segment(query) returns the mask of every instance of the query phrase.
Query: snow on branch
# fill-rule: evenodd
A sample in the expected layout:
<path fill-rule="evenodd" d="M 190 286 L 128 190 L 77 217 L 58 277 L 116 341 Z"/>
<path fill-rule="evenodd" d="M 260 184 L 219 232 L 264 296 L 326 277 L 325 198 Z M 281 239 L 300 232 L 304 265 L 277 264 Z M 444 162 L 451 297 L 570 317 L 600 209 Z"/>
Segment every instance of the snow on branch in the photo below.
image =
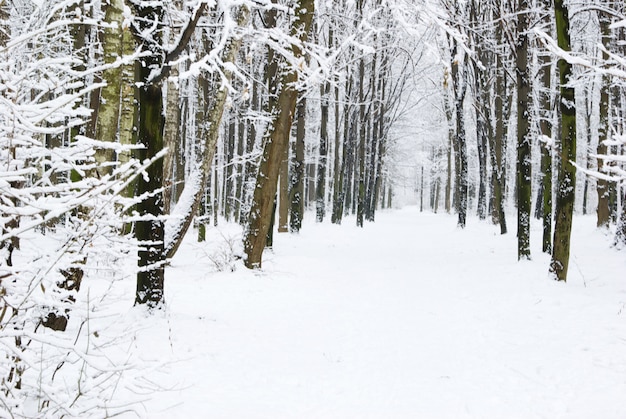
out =
<path fill-rule="evenodd" d="M 584 67 L 599 74 L 611 76 L 623 79 L 626 79 L 626 59 L 610 52 L 605 49 L 603 45 L 599 45 L 599 48 L 603 51 L 608 53 L 621 67 L 611 66 L 600 66 L 589 60 L 575 55 L 560 48 L 555 40 L 550 36 L 540 29 L 534 27 L 533 31 L 551 53 L 573 65 Z"/>

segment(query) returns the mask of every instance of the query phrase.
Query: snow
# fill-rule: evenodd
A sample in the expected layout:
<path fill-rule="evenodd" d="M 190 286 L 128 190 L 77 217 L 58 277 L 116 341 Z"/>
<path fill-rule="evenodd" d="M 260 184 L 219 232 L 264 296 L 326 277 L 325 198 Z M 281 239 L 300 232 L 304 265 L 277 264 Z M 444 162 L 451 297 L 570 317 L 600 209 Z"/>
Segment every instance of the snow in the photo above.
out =
<path fill-rule="evenodd" d="M 595 228 L 595 217 L 575 217 L 568 283 L 559 283 L 548 279 L 549 256 L 541 253 L 541 226 L 534 219 L 531 232 L 532 261 L 517 262 L 516 234 L 498 235 L 499 228 L 471 218 L 466 229 L 457 229 L 455 216 L 419 213 L 415 207 L 378 213 L 376 223 L 357 229 L 351 217 L 342 226 L 314 223 L 310 213 L 300 234 L 275 234 L 273 251 L 265 252 L 263 271 L 250 271 L 228 257 L 239 250 L 240 228 L 229 224 L 208 228 L 209 243 L 197 243 L 190 233 L 166 273 L 167 310 L 162 314 L 139 319 L 132 317 L 143 324 L 134 341 L 134 351 L 147 360 L 165 364 L 145 379 L 160 389 L 147 395 L 139 415 L 149 418 L 585 418 L 626 418 L 626 282 L 623 276 L 626 264 L 623 252 L 611 248 L 612 236 Z M 221 260 L 229 260 L 235 272 L 215 270 Z M 135 284 L 125 281 L 131 296 Z"/>

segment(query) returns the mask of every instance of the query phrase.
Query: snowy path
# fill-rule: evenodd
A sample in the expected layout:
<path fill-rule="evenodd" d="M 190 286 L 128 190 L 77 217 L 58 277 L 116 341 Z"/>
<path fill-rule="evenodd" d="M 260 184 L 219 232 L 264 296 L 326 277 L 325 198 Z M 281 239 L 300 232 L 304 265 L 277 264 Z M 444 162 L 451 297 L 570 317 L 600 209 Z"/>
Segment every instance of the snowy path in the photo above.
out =
<path fill-rule="evenodd" d="M 149 418 L 606 418 L 625 418 L 626 412 L 626 287 L 624 254 L 608 248 L 609 239 L 594 231 L 591 218 L 577 220 L 570 282 L 561 285 L 547 279 L 548 258 L 534 245 L 532 262 L 516 263 L 515 233 L 500 237 L 495 228 L 472 219 L 466 231 L 457 231 L 453 217 L 419 213 L 413 208 L 378 215 L 377 222 L 360 231 L 348 219 L 345 226 L 306 224 L 300 236 L 278 235 L 274 254 L 266 254 L 263 273 L 252 273 L 239 266 L 236 273 L 215 273 L 203 249 L 189 242 L 168 271 L 167 286 L 169 335 L 155 333 L 145 344 L 162 345 L 162 352 L 180 360 L 157 378 L 175 389 L 159 395 L 147 406 Z"/>

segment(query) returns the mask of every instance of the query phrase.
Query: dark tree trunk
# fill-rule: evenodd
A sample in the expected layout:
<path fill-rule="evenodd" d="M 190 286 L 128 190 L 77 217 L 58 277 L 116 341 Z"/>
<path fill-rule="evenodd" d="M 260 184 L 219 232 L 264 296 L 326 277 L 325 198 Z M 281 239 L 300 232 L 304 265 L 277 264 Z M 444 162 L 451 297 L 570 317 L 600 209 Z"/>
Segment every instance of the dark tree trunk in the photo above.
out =
<path fill-rule="evenodd" d="M 328 130 L 329 108 L 329 100 L 328 96 L 330 92 L 330 83 L 325 83 L 321 88 L 321 115 L 320 138 L 319 152 L 316 181 L 317 182 L 316 191 L 316 218 L 317 222 L 323 222 L 325 215 L 326 173 L 328 149 Z M 332 45 L 332 30 L 329 36 L 331 41 L 328 42 Z"/>
<path fill-rule="evenodd" d="M 596 151 L 598 155 L 606 155 L 608 150 L 605 141 L 608 140 L 609 122 L 609 95 L 610 77 L 605 74 L 602 78 L 602 82 L 600 94 L 599 112 L 598 145 Z M 610 223 L 610 207 L 609 205 L 610 189 L 608 181 L 601 179 L 597 179 L 597 194 L 598 198 L 597 215 L 597 226 L 603 228 L 608 228 Z M 609 48 L 610 40 L 610 25 L 611 21 L 609 13 L 603 12 L 599 12 L 599 16 L 602 42 L 606 50 Z M 604 161 L 601 159 L 597 159 L 597 167 L 599 172 L 603 171 Z M 603 61 L 609 60 L 608 53 L 604 50 L 602 54 Z"/>
<path fill-rule="evenodd" d="M 139 270 L 137 277 L 136 304 L 145 304 L 152 308 L 158 307 L 162 303 L 164 287 L 164 270 L 165 264 L 164 241 L 163 204 L 161 188 L 163 173 L 163 165 L 162 160 L 158 158 L 147 170 L 147 178 L 139 175 L 137 185 L 137 195 L 150 194 L 137 205 L 137 211 L 144 219 L 136 222 L 135 230 L 137 240 L 142 244 L 139 253 Z M 140 161 L 153 158 L 163 149 L 163 136 L 164 120 L 162 110 L 162 94 L 160 85 L 147 84 L 139 88 L 139 95 L 140 111 L 139 116 L 138 143 L 145 147 L 137 152 Z M 150 74 L 150 66 L 139 66 L 139 80 L 146 81 Z"/>
<path fill-rule="evenodd" d="M 458 226 L 464 228 L 466 224 L 466 220 L 468 204 L 468 172 L 467 149 L 464 116 L 464 102 L 467 85 L 467 64 L 463 54 L 458 54 L 464 58 L 457 57 L 458 48 L 457 41 L 453 39 L 452 57 L 454 58 L 451 64 L 453 84 L 456 119 L 455 151 L 457 156 L 456 161 L 456 171 Z"/>
<path fill-rule="evenodd" d="M 147 176 L 139 176 L 137 183 L 137 196 L 147 195 L 136 207 L 139 214 L 143 219 L 135 223 L 135 235 L 140 244 L 135 304 L 145 304 L 152 309 L 161 305 L 163 301 L 165 256 L 164 247 L 163 199 L 161 190 L 163 175 L 163 159 L 158 159 L 147 168 Z M 138 143 L 144 147 L 137 152 L 140 161 L 153 158 L 162 151 L 164 126 L 162 88 L 160 83 L 151 83 L 150 76 L 153 68 L 163 66 L 160 49 L 162 39 L 154 38 L 149 41 L 144 41 L 143 48 L 153 53 L 136 65 L 136 80 L 140 84 L 138 88 L 139 111 L 138 126 Z M 163 22 L 164 12 L 161 6 L 137 6 L 140 18 L 139 28 L 140 32 L 152 26 L 156 22 Z"/>
<path fill-rule="evenodd" d="M 381 112 L 383 100 L 382 91 L 382 79 L 387 76 L 384 68 L 385 64 L 383 52 L 374 55 L 372 63 L 371 85 L 374 90 L 370 107 L 371 111 L 371 121 L 369 125 L 371 132 L 370 136 L 371 140 L 369 151 L 368 174 L 365 201 L 365 219 L 373 223 L 376 203 L 374 200 L 378 166 L 377 163 L 377 154 L 379 147 L 380 135 L 380 126 L 383 122 L 379 116 Z M 381 62 L 381 68 L 377 71 L 377 65 L 379 58 Z"/>
<path fill-rule="evenodd" d="M 560 91 L 561 97 L 559 106 L 561 114 L 560 158 L 561 162 L 558 174 L 558 183 L 556 191 L 555 224 L 552 259 L 550 269 L 558 280 L 566 281 L 568 269 L 570 252 L 570 242 L 576 183 L 576 170 L 572 163 L 576 161 L 576 122 L 575 93 L 574 88 L 568 85 L 572 72 L 572 65 L 563 59 L 559 59 L 558 64 L 560 79 Z M 570 32 L 569 11 L 563 0 L 554 0 L 558 46 L 565 51 L 570 51 Z"/>
<path fill-rule="evenodd" d="M 492 142 L 492 160 L 494 200 L 492 218 L 500 224 L 500 234 L 506 234 L 507 230 L 506 217 L 504 209 L 505 177 L 505 164 L 506 144 L 508 116 L 507 104 L 506 100 L 507 92 L 505 61 L 502 53 L 496 55 L 496 77 L 495 98 L 494 102 L 495 106 L 495 129 L 494 138 Z M 496 28 L 496 37 L 500 45 L 503 40 L 503 23 L 499 22 Z"/>
<path fill-rule="evenodd" d="M 383 164 L 386 151 L 385 122 L 386 102 L 386 82 L 385 77 L 381 78 L 380 101 L 377 118 L 378 118 L 378 122 L 377 126 L 378 130 L 378 147 L 375 174 L 376 172 L 376 177 L 371 207 L 372 215 L 371 221 L 374 221 L 375 213 L 379 201 L 382 194 L 384 201 L 384 193 L 381 194 L 383 175 Z"/>
<path fill-rule="evenodd" d="M 290 232 L 299 232 L 302 226 L 302 222 L 304 214 L 305 194 L 305 166 L 304 157 L 305 149 L 305 128 L 306 106 L 306 99 L 302 98 L 298 103 L 296 107 L 296 137 L 294 145 L 294 153 L 292 165 L 292 179 L 290 197 Z"/>
<path fill-rule="evenodd" d="M 528 32 L 530 15 L 529 4 L 527 0 L 520 0 L 518 8 L 518 13 L 516 53 L 517 87 L 517 163 L 518 169 L 517 178 L 518 196 L 517 194 L 518 224 L 517 238 L 518 242 L 518 259 L 530 259 L 530 235 L 532 180 L 532 166 L 529 104 L 530 92 L 530 83 L 528 69 Z"/>
<path fill-rule="evenodd" d="M 366 119 L 365 88 L 365 59 L 361 57 L 359 65 L 359 124 L 359 128 L 358 163 L 357 182 L 356 187 L 357 209 L 357 226 L 363 227 L 364 219 L 365 193 L 365 171 L 366 149 L 366 128 L 368 123 Z"/>
<path fill-rule="evenodd" d="M 280 163 L 279 176 L 278 209 L 278 233 L 284 233 L 289 231 L 289 212 L 290 208 L 289 187 L 290 182 L 289 175 L 289 147 L 288 143 L 283 152 Z"/>
<path fill-rule="evenodd" d="M 540 129 L 543 140 L 541 144 L 541 189 L 540 194 L 542 201 L 542 214 L 541 212 L 543 234 L 542 239 L 542 252 L 551 253 L 552 237 L 552 138 L 551 110 L 552 106 L 551 95 L 551 66 L 548 56 L 542 56 L 540 60 L 541 77 L 543 90 L 541 93 L 541 109 L 542 113 L 540 121 Z"/>
<path fill-rule="evenodd" d="M 345 172 L 343 182 L 344 195 L 343 204 L 343 213 L 348 215 L 353 207 L 353 185 L 355 160 L 356 138 L 354 118 L 355 118 L 355 112 L 352 105 L 346 104 L 344 111 L 344 162 L 343 164 Z M 351 81 L 350 86 L 354 85 Z"/>
<path fill-rule="evenodd" d="M 487 192 L 488 176 L 487 171 L 488 149 L 491 120 L 490 121 L 489 80 L 489 73 L 491 66 L 489 55 L 481 38 L 480 26 L 478 21 L 479 15 L 487 21 L 486 10 L 480 9 L 480 3 L 474 0 L 471 2 L 471 22 L 477 33 L 473 36 L 476 50 L 477 48 L 477 60 L 474 60 L 473 65 L 475 93 L 475 103 L 477 143 L 479 170 L 479 181 L 477 211 L 478 219 L 485 219 L 487 216 Z"/>
<path fill-rule="evenodd" d="M 343 166 L 341 163 L 345 157 L 340 151 L 341 143 L 340 115 L 339 92 L 339 86 L 336 84 L 334 91 L 334 96 L 335 104 L 334 108 L 335 126 L 334 153 L 333 176 L 333 207 L 331 217 L 331 222 L 334 224 L 340 224 L 341 222 L 343 210 Z M 344 149 L 345 147 L 345 137 L 344 139 Z"/>

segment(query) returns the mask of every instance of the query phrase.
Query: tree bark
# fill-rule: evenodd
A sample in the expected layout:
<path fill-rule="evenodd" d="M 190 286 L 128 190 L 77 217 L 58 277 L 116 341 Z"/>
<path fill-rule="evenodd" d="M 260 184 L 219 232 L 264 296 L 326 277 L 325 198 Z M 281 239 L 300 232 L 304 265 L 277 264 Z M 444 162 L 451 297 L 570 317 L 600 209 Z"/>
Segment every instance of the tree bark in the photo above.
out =
<path fill-rule="evenodd" d="M 170 213 L 172 206 L 176 201 L 176 197 L 174 193 L 177 176 L 177 171 L 181 170 L 176 166 L 178 146 L 180 142 L 180 133 L 179 128 L 181 124 L 181 116 L 179 99 L 180 97 L 178 85 L 169 79 L 167 85 L 166 106 L 165 110 L 164 147 L 168 148 L 168 152 L 164 159 L 164 213 Z M 178 67 L 174 65 L 171 71 L 172 76 L 178 76 Z"/>
<path fill-rule="evenodd" d="M 452 209 L 453 197 L 453 177 L 452 175 L 453 169 L 452 165 L 455 140 L 454 139 L 455 134 L 453 120 L 453 113 L 451 105 L 450 106 L 448 95 L 444 93 L 444 104 L 447 124 L 448 126 L 448 133 L 446 155 L 446 175 L 445 200 L 445 209 L 446 213 L 450 214 Z M 444 89 L 447 91 L 446 81 L 444 79 Z"/>
<path fill-rule="evenodd" d="M 274 108 L 271 113 L 271 122 L 264 139 L 263 152 L 256 181 L 247 230 L 244 239 L 244 250 L 246 254 L 245 265 L 249 268 L 261 268 L 263 250 L 270 224 L 277 184 L 280 161 L 289 139 L 289 135 L 298 95 L 295 84 L 298 80 L 297 69 L 286 67 L 281 74 L 280 92 Z M 299 40 L 300 44 L 293 44 L 288 48 L 296 59 L 303 63 L 304 59 L 300 45 L 306 42 L 314 13 L 314 0 L 300 0 L 295 6 L 295 18 L 290 33 Z"/>
<path fill-rule="evenodd" d="M 531 203 L 532 185 L 532 166 L 529 104 L 530 92 L 530 85 L 528 67 L 528 34 L 530 13 L 528 0 L 520 0 L 518 7 L 517 22 L 516 62 L 517 84 L 517 164 L 518 168 L 517 177 L 518 194 L 517 199 L 518 218 L 517 218 L 518 260 L 531 258 L 530 245 Z"/>
<path fill-rule="evenodd" d="M 478 17 L 481 16 L 485 21 L 489 18 L 486 16 L 487 10 L 480 9 L 480 4 L 475 0 L 471 1 L 471 14 L 470 18 L 474 29 L 476 33 L 473 37 L 477 56 L 473 63 L 475 95 L 476 133 L 479 169 L 479 181 L 477 214 L 480 220 L 487 218 L 487 186 L 488 180 L 487 169 L 489 134 L 491 122 L 490 118 L 489 83 L 489 72 L 491 68 L 488 52 L 485 47 L 485 44 L 480 37 L 484 36 L 480 28 Z"/>
<path fill-rule="evenodd" d="M 96 140 L 113 143 L 117 141 L 118 126 L 120 113 L 120 105 L 123 83 L 121 66 L 116 66 L 104 70 L 102 78 L 107 84 L 101 89 L 96 124 Z M 105 64 L 111 64 L 121 57 L 123 52 L 122 41 L 122 26 L 124 5 L 122 0 L 111 0 L 105 7 L 104 21 L 109 25 L 103 29 L 102 46 Z M 111 173 L 114 160 L 114 153 L 112 149 L 97 149 L 95 157 L 99 165 L 96 173 L 101 176 Z"/>
<path fill-rule="evenodd" d="M 350 138 L 349 131 L 351 114 L 350 109 L 350 105 L 347 100 L 343 107 L 343 144 L 341 156 L 341 164 L 337 164 L 339 151 L 336 149 L 335 177 L 333 199 L 333 209 L 331 222 L 335 224 L 341 224 L 346 200 L 348 167 L 352 152 L 351 147 L 352 142 Z M 345 96 L 348 98 L 352 89 L 353 83 L 353 79 L 351 75 L 347 75 L 345 82 Z M 336 115 L 336 145 L 339 145 L 339 119 Z M 335 90 L 336 100 L 335 114 L 339 116 L 339 110 L 338 89 Z"/>
<path fill-rule="evenodd" d="M 328 145 L 329 141 L 328 134 L 329 104 L 330 83 L 326 82 L 321 86 L 321 105 L 320 138 L 319 152 L 317 169 L 316 202 L 316 222 L 323 222 L 325 216 L 326 190 L 326 172 L 328 153 Z M 332 44 L 332 30 L 330 30 L 329 38 L 330 38 L 329 44 Z"/>
<path fill-rule="evenodd" d="M 134 85 L 135 69 L 133 64 L 124 64 L 121 68 L 121 74 L 122 82 L 120 112 L 119 127 L 119 140 L 121 145 L 129 146 L 135 143 L 136 137 L 134 132 L 136 115 L 135 104 L 136 95 Z M 130 55 L 134 52 L 135 46 L 135 40 L 129 28 L 124 28 L 122 35 L 122 49 L 124 55 Z M 132 155 L 132 151 L 123 151 L 118 154 L 117 158 L 120 164 L 128 163 Z M 130 186 L 126 192 L 127 196 L 132 196 L 134 192 L 134 186 Z"/>
<path fill-rule="evenodd" d="M 548 57 L 540 58 L 540 67 L 542 74 L 541 78 L 543 90 L 540 94 L 541 96 L 541 109 L 542 113 L 540 121 L 540 128 L 541 134 L 544 140 L 541 145 L 541 173 L 542 179 L 541 183 L 542 213 L 542 251 L 550 254 L 552 245 L 552 152 L 553 148 L 552 143 L 551 104 L 551 64 Z"/>
<path fill-rule="evenodd" d="M 598 144 L 596 151 L 598 155 L 606 155 L 608 150 L 605 141 L 608 140 L 609 124 L 609 95 L 610 77 L 603 74 L 600 95 L 599 111 Z M 609 203 L 610 193 L 609 182 L 603 179 L 597 179 L 597 194 L 598 198 L 597 215 L 597 227 L 604 228 L 608 228 L 610 223 L 610 207 Z M 600 27 L 602 38 L 602 43 L 607 50 L 610 43 L 610 28 L 611 19 L 607 12 L 599 12 Z M 604 161 L 601 159 L 597 159 L 597 167 L 599 172 L 603 172 Z M 602 55 L 603 61 L 607 61 L 609 57 L 607 52 L 603 50 Z"/>
<path fill-rule="evenodd" d="M 575 89 L 568 84 L 572 73 L 572 65 L 564 59 L 559 59 L 558 64 L 560 80 L 560 90 L 561 96 L 559 109 L 561 113 L 560 146 L 560 158 L 561 162 L 558 174 L 558 183 L 556 191 L 555 224 L 552 259 L 550 269 L 557 280 L 566 281 L 568 269 L 570 252 L 570 242 L 576 183 L 576 170 L 572 163 L 576 161 L 576 124 Z M 554 0 L 554 6 L 558 46 L 565 51 L 570 51 L 570 31 L 569 10 L 563 0 Z"/>
<path fill-rule="evenodd" d="M 452 53 L 453 58 L 451 67 L 452 73 L 454 96 L 456 119 L 456 132 L 455 141 L 457 154 L 456 163 L 457 206 L 458 218 L 457 225 L 462 228 L 466 226 L 466 221 L 468 202 L 468 172 L 467 149 L 464 116 L 464 102 L 467 85 L 467 65 L 463 52 L 457 55 L 459 47 L 456 40 L 452 40 L 453 44 Z"/>
<path fill-rule="evenodd" d="M 294 149 L 292 165 L 292 178 L 290 194 L 290 231 L 296 233 L 300 231 L 304 214 L 305 200 L 305 164 L 304 160 L 305 148 L 305 127 L 306 105 L 306 98 L 301 98 L 296 107 L 296 136 L 294 144 Z"/>
<path fill-rule="evenodd" d="M 507 92 L 505 61 L 502 53 L 496 54 L 496 69 L 495 106 L 495 132 L 492 149 L 492 167 L 493 173 L 494 202 L 493 206 L 494 212 L 491 216 L 500 224 L 500 234 L 507 234 L 506 215 L 504 209 L 505 175 L 505 156 L 508 118 L 508 114 L 506 98 Z M 496 28 L 496 37 L 498 44 L 502 44 L 503 38 L 503 22 L 499 22 Z"/>
<path fill-rule="evenodd" d="M 378 131 L 378 145 L 375 175 L 376 176 L 371 206 L 371 210 L 372 214 L 371 221 L 374 221 L 375 213 L 381 194 L 383 175 L 383 165 L 386 152 L 386 140 L 385 131 L 387 90 L 386 92 L 387 83 L 385 77 L 381 78 L 380 96 L 380 100 L 377 117 L 378 121 L 377 125 Z"/>
<path fill-rule="evenodd" d="M 136 222 L 135 229 L 136 238 L 140 244 L 137 279 L 136 304 L 145 304 L 151 308 L 155 308 L 162 304 L 164 287 L 164 271 L 165 263 L 164 240 L 163 203 L 161 188 L 163 175 L 163 161 L 158 159 L 146 169 L 147 177 L 139 175 L 137 185 L 137 196 L 149 195 L 137 203 L 137 210 L 142 219 Z M 162 104 L 162 93 L 160 85 L 154 85 L 148 82 L 151 70 L 151 65 L 139 65 L 139 75 L 138 80 L 145 83 L 139 90 L 139 101 L 140 105 L 138 139 L 143 148 L 137 153 L 140 161 L 154 158 L 163 148 L 163 136 L 164 122 Z M 140 14 L 143 18 L 163 17 L 156 7 L 153 14 Z M 154 61 L 156 56 L 146 58 L 147 62 Z"/>
<path fill-rule="evenodd" d="M 366 147 L 366 128 L 367 124 L 366 117 L 366 112 L 365 95 L 364 91 L 365 87 L 365 58 L 362 57 L 359 62 L 359 127 L 358 162 L 358 166 L 356 191 L 357 205 L 357 219 L 356 217 L 357 226 L 363 227 L 364 219 L 365 191 L 365 169 Z"/>

